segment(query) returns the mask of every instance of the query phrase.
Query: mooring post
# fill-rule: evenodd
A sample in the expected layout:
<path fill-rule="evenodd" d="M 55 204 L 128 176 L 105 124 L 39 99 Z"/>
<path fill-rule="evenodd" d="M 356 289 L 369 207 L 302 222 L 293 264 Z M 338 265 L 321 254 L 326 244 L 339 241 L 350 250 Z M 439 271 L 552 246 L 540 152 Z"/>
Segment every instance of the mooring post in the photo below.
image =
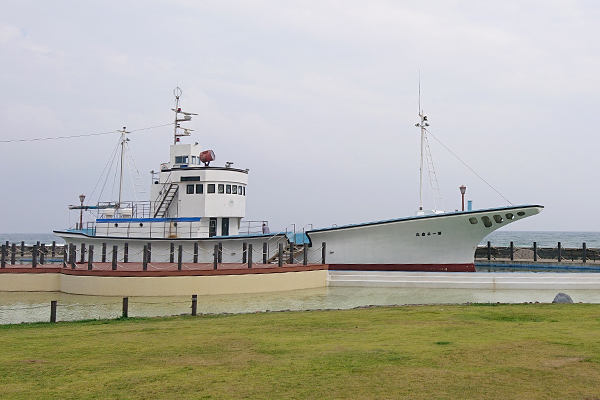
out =
<path fill-rule="evenodd" d="M 144 245 L 143 248 L 143 253 L 142 257 L 143 261 L 143 270 L 146 271 L 148 266 L 148 249 L 147 245 Z"/>
<path fill-rule="evenodd" d="M 37 266 L 38 245 L 36 244 L 34 244 L 32 250 L 32 268 L 36 268 Z"/>
<path fill-rule="evenodd" d="M 174 260 L 175 246 L 173 242 L 171 242 L 170 245 L 170 256 L 169 260 L 170 263 L 174 263 Z"/>
<path fill-rule="evenodd" d="M 487 244 L 487 260 L 490 261 L 491 259 L 491 241 L 488 241 Z"/>
<path fill-rule="evenodd" d="M 2 244 L 1 249 L 1 255 L 0 264 L 0 268 L 5 268 L 6 266 L 6 245 L 4 244 Z"/>
<path fill-rule="evenodd" d="M 68 266 L 68 257 L 67 246 L 65 243 L 65 246 L 63 248 L 63 268 L 67 268 Z"/>
<path fill-rule="evenodd" d="M 51 247 L 51 255 L 52 259 L 54 259 L 56 254 L 56 241 L 53 241 Z"/>
<path fill-rule="evenodd" d="M 290 239 L 289 246 L 289 264 L 294 264 L 294 241 L 293 243 Z"/>
<path fill-rule="evenodd" d="M 106 243 L 102 243 L 102 249 L 101 262 L 106 262 L 107 249 L 107 245 Z"/>
<path fill-rule="evenodd" d="M 74 269 L 76 268 L 76 245 L 74 244 L 70 244 L 69 246 L 70 256 L 70 260 L 71 268 Z"/>
<path fill-rule="evenodd" d="M 178 245 L 178 260 L 177 262 L 178 266 L 178 270 L 182 270 L 182 255 L 183 251 L 182 248 L 182 244 Z"/>
<path fill-rule="evenodd" d="M 534 261 L 537 261 L 537 242 L 534 241 L 533 244 L 533 255 Z"/>
<path fill-rule="evenodd" d="M 197 295 L 193 294 L 195 295 L 192 295 L 191 311 L 191 315 L 193 316 L 197 316 Z"/>
<path fill-rule="evenodd" d="M 20 256 L 22 257 L 24 256 L 25 246 L 25 242 L 23 241 L 21 242 L 20 251 Z"/>
<path fill-rule="evenodd" d="M 152 246 L 150 242 L 147 245 L 147 262 L 150 263 L 151 263 L 152 255 Z"/>
<path fill-rule="evenodd" d="M 45 258 L 45 252 L 46 250 L 45 245 L 43 242 L 40 247 L 39 254 L 39 264 L 42 265 L 44 264 Z"/>
<path fill-rule="evenodd" d="M 279 243 L 278 254 L 278 266 L 281 267 L 282 267 L 283 263 L 283 243 Z"/>
<path fill-rule="evenodd" d="M 219 248 L 218 244 L 215 244 L 214 247 L 214 268 L 216 271 L 218 263 L 218 258 Z"/>
<path fill-rule="evenodd" d="M 94 246 L 95 245 L 89 245 L 88 258 L 88 270 L 92 270 L 93 268 L 94 247 Z"/>
<path fill-rule="evenodd" d="M 85 261 L 85 257 L 86 247 L 85 243 L 81 243 L 81 248 L 80 263 L 84 263 Z"/>
<path fill-rule="evenodd" d="M 118 246 L 116 245 L 114 245 L 112 251 L 112 271 L 117 270 L 117 262 L 118 250 Z"/>
<path fill-rule="evenodd" d="M 510 259 L 511 261 L 514 260 L 514 244 L 511 240 L 510 245 Z"/>
<path fill-rule="evenodd" d="M 303 245 L 303 265 L 307 265 L 308 263 L 307 257 L 308 253 L 308 243 L 304 242 Z"/>
<path fill-rule="evenodd" d="M 219 263 L 223 263 L 222 255 L 223 251 L 223 247 L 222 242 L 219 242 L 218 245 L 218 261 Z"/>
<path fill-rule="evenodd" d="M 123 261 L 124 263 L 128 263 L 128 254 L 129 246 L 127 242 L 125 243 L 124 244 L 124 252 Z"/>
<path fill-rule="evenodd" d="M 248 258 L 247 256 L 248 264 L 248 268 L 252 268 L 252 243 L 248 244 Z"/>
<path fill-rule="evenodd" d="M 123 300 L 122 314 L 122 318 L 128 318 L 128 297 L 124 297 Z"/>
<path fill-rule="evenodd" d="M 558 242 L 558 257 L 557 255 L 558 262 L 561 262 L 562 258 L 561 249 L 561 242 Z"/>
<path fill-rule="evenodd" d="M 322 264 L 326 264 L 326 242 L 322 242 Z"/>
<path fill-rule="evenodd" d="M 11 248 L 11 264 L 14 265 L 15 265 L 16 261 L 16 244 L 14 243 L 12 243 Z"/>
<path fill-rule="evenodd" d="M 583 242 L 582 249 L 583 250 L 582 253 L 583 253 L 582 256 L 582 262 L 585 263 L 586 263 L 586 255 L 587 257 L 586 250 L 587 252 L 586 244 L 587 243 Z"/>
<path fill-rule="evenodd" d="M 198 242 L 196 242 L 195 241 L 194 246 L 193 263 L 198 263 L 198 259 L 199 249 Z"/>
<path fill-rule="evenodd" d="M 51 323 L 55 323 L 56 322 L 57 306 L 57 302 L 56 300 L 52 300 L 51 303 L 51 308 L 50 321 Z"/>
<path fill-rule="evenodd" d="M 244 242 L 242 246 L 242 264 L 245 264 L 247 261 L 247 243 Z"/>
<path fill-rule="evenodd" d="M 267 264 L 268 246 L 268 245 L 265 241 L 263 244 L 263 264 Z"/>

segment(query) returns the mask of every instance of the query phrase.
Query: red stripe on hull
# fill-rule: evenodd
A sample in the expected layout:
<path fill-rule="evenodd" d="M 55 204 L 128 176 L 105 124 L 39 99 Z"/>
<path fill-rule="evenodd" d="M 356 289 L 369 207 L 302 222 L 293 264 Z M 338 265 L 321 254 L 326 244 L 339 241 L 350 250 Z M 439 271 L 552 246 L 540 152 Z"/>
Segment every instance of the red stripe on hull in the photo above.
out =
<path fill-rule="evenodd" d="M 329 270 L 343 270 L 366 271 L 415 271 L 438 272 L 475 272 L 475 268 L 474 263 L 468 263 L 464 264 L 329 264 Z"/>

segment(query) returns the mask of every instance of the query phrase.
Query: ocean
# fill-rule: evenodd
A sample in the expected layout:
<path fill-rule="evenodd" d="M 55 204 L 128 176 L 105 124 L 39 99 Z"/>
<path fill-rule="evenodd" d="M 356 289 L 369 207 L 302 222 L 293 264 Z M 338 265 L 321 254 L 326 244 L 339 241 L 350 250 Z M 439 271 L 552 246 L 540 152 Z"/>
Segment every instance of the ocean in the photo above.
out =
<path fill-rule="evenodd" d="M 494 231 L 483 240 L 479 245 L 485 246 L 488 240 L 491 241 L 492 246 L 509 246 L 511 240 L 516 247 L 529 247 L 533 246 L 533 241 L 537 242 L 538 247 L 556 247 L 558 242 L 565 248 L 569 247 L 578 248 L 582 247 L 582 243 L 585 242 L 588 248 L 600 248 L 600 232 L 557 231 Z M 34 244 L 39 241 L 41 243 L 50 244 L 54 240 L 58 244 L 64 244 L 63 240 L 51 233 L 6 233 L 0 235 L 0 244 L 8 241 L 11 243 L 19 243 L 23 241 L 27 244 Z"/>

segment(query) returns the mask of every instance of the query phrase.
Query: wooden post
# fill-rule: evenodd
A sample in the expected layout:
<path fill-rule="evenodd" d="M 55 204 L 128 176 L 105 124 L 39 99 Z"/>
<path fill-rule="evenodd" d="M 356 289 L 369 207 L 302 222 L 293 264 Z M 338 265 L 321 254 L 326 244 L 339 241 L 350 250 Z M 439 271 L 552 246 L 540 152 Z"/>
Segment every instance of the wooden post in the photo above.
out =
<path fill-rule="evenodd" d="M 85 261 L 85 257 L 86 247 L 85 243 L 81 243 L 81 250 L 80 259 L 80 263 L 84 263 Z"/>
<path fill-rule="evenodd" d="M 102 243 L 102 249 L 101 262 L 106 262 L 107 249 L 107 245 L 106 243 Z"/>
<path fill-rule="evenodd" d="M 45 244 L 42 243 L 39 252 L 39 261 L 40 265 L 43 265 L 45 261 L 45 250 L 46 252 Z"/>
<path fill-rule="evenodd" d="M 6 246 L 4 243 L 1 247 L 0 268 L 6 268 Z"/>
<path fill-rule="evenodd" d="M 267 264 L 268 258 L 268 245 L 265 241 L 263 244 L 263 264 Z"/>
<path fill-rule="evenodd" d="M 491 241 L 488 241 L 487 244 L 487 260 L 490 261 L 491 259 Z"/>
<path fill-rule="evenodd" d="M 199 246 L 197 241 L 196 243 L 195 241 L 194 246 L 193 263 L 198 263 Z"/>
<path fill-rule="evenodd" d="M 197 295 L 192 295 L 191 313 L 192 316 L 197 316 Z"/>
<path fill-rule="evenodd" d="M 56 300 L 52 300 L 51 303 L 51 307 L 50 322 L 52 323 L 56 323 L 57 306 L 57 302 Z"/>
<path fill-rule="evenodd" d="M 21 243 L 20 252 L 20 256 L 23 257 L 24 255 L 25 248 L 25 244 L 23 240 Z"/>
<path fill-rule="evenodd" d="M 56 254 L 56 241 L 54 241 L 52 242 L 51 251 L 51 255 L 52 259 L 54 259 Z"/>
<path fill-rule="evenodd" d="M 326 242 L 322 242 L 322 264 L 326 264 Z"/>
<path fill-rule="evenodd" d="M 222 242 L 219 242 L 218 245 L 218 261 L 219 263 L 223 263 L 222 259 L 223 247 Z"/>
<path fill-rule="evenodd" d="M 152 249 L 150 241 L 147 245 L 147 262 L 150 263 L 151 263 L 152 255 Z"/>
<path fill-rule="evenodd" d="M 534 261 L 537 261 L 537 242 L 533 242 L 533 253 Z"/>
<path fill-rule="evenodd" d="M 281 267 L 282 267 L 283 263 L 283 243 L 279 243 L 278 256 L 278 266 Z"/>
<path fill-rule="evenodd" d="M 88 270 L 92 270 L 93 268 L 93 263 L 94 249 L 94 245 L 89 245 L 88 258 Z"/>
<path fill-rule="evenodd" d="M 247 256 L 248 264 L 248 268 L 252 268 L 252 243 L 248 244 L 248 258 Z"/>
<path fill-rule="evenodd" d="M 11 264 L 14 265 L 15 265 L 16 261 L 16 244 L 14 243 L 12 243 L 11 248 Z"/>
<path fill-rule="evenodd" d="M 147 245 L 144 245 L 143 250 L 143 270 L 146 271 L 148 266 L 148 249 Z"/>
<path fill-rule="evenodd" d="M 71 268 L 74 269 L 76 268 L 76 248 L 75 244 L 70 244 L 69 247 L 69 253 Z"/>
<path fill-rule="evenodd" d="M 37 258 L 38 248 L 37 244 L 34 244 L 32 250 L 32 268 L 36 268 L 37 266 Z"/>
<path fill-rule="evenodd" d="M 562 261 L 561 242 L 558 242 L 558 262 L 561 262 Z"/>
<path fill-rule="evenodd" d="M 290 253 L 289 256 L 289 264 L 294 264 L 294 244 L 290 239 L 289 246 Z"/>
<path fill-rule="evenodd" d="M 587 251 L 586 244 L 587 243 L 583 242 L 582 249 L 582 262 L 585 263 L 586 263 L 587 254 L 586 253 Z"/>
<path fill-rule="evenodd" d="M 182 249 L 182 245 L 180 244 L 178 247 L 178 259 L 177 263 L 178 265 L 178 270 L 182 270 L 182 253 L 183 253 Z"/>
<path fill-rule="evenodd" d="M 170 245 L 170 256 L 169 260 L 170 263 L 174 263 L 174 260 L 175 246 L 173 242 L 171 242 Z"/>
<path fill-rule="evenodd" d="M 308 263 L 307 257 L 308 253 L 308 243 L 304 242 L 303 245 L 303 265 L 307 265 Z"/>
<path fill-rule="evenodd" d="M 63 268 L 67 268 L 68 266 L 68 255 L 67 246 L 65 243 L 65 245 L 63 248 Z"/>
<path fill-rule="evenodd" d="M 242 248 L 242 264 L 245 264 L 247 261 L 247 243 L 244 242 Z"/>
<path fill-rule="evenodd" d="M 112 271 L 117 270 L 117 264 L 118 246 L 116 245 L 114 245 L 112 251 Z"/>
<path fill-rule="evenodd" d="M 129 247 L 127 242 L 125 243 L 124 244 L 124 256 L 123 261 L 124 263 L 128 263 L 128 253 Z"/>
<path fill-rule="evenodd" d="M 514 260 L 514 245 L 512 241 L 510 243 L 510 259 L 511 261 Z"/>
<path fill-rule="evenodd" d="M 214 247 L 214 268 L 216 271 L 218 263 L 218 258 L 219 248 L 218 244 L 215 244 Z"/>
<path fill-rule="evenodd" d="M 128 318 L 128 297 L 124 297 L 123 300 L 122 314 L 122 318 Z M 116 247 L 115 245 L 113 248 Z"/>

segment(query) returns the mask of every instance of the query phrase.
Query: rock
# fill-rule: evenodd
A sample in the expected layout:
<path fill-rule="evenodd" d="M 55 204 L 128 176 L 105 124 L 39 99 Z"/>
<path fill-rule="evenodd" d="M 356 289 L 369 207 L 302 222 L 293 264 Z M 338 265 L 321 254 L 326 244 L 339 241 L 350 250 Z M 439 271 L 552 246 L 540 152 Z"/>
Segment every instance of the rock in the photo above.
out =
<path fill-rule="evenodd" d="M 563 293 L 558 293 L 555 297 L 552 303 L 567 303 L 572 304 L 573 302 L 572 298 L 567 294 Z"/>

